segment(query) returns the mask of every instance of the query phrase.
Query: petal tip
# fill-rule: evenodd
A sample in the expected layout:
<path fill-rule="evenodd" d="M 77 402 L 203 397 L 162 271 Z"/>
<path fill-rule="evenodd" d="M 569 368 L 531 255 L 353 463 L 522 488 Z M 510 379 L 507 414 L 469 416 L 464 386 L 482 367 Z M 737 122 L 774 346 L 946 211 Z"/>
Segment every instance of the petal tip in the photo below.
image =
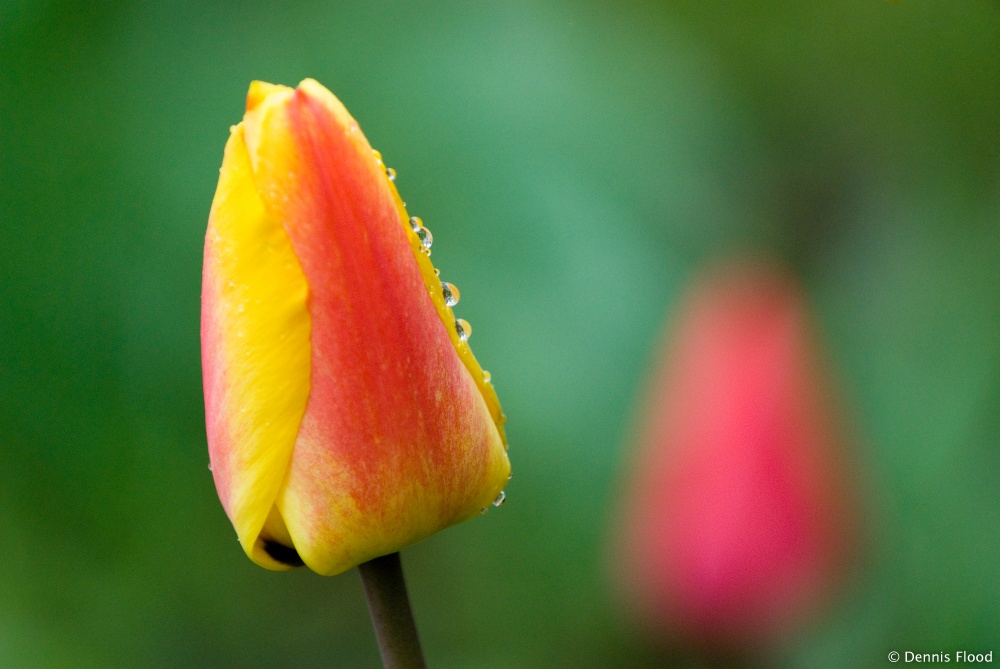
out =
<path fill-rule="evenodd" d="M 246 111 L 249 112 L 259 107 L 266 98 L 275 93 L 282 91 L 290 90 L 287 86 L 273 84 L 259 80 L 255 80 L 251 82 L 247 95 L 246 102 Z"/>

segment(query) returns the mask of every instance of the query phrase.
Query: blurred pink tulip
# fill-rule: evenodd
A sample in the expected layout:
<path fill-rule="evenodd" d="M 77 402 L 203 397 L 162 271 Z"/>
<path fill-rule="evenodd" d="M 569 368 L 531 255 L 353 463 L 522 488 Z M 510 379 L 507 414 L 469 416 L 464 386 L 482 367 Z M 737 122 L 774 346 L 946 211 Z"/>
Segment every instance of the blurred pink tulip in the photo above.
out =
<path fill-rule="evenodd" d="M 716 271 L 699 282 L 682 305 L 662 361 L 650 388 L 639 436 L 641 446 L 626 502 L 624 567 L 627 590 L 646 622 L 661 632 L 703 644 L 722 644 L 729 647 L 769 645 L 792 631 L 820 605 L 835 582 L 849 544 L 849 493 L 839 465 L 844 439 L 812 335 L 809 314 L 793 278 L 767 265 L 742 265 Z"/>

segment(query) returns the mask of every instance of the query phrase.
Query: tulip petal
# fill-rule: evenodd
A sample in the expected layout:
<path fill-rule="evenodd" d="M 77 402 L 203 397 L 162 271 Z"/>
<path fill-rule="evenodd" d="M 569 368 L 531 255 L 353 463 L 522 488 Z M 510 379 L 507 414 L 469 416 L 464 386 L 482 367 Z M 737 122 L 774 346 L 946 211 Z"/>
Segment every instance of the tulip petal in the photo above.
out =
<path fill-rule="evenodd" d="M 311 570 L 334 575 L 368 559 L 397 550 L 447 526 L 472 517 L 494 500 L 506 484 L 509 473 L 499 402 L 465 342 L 460 340 L 432 267 L 408 223 L 408 216 L 382 165 L 352 117 L 328 90 L 308 79 L 294 91 L 279 88 L 252 92 L 253 108 L 246 114 L 247 144 L 259 192 L 270 217 L 283 223 L 309 287 L 310 355 L 310 393 L 288 472 L 276 502 L 298 553 Z"/>
<path fill-rule="evenodd" d="M 227 145 L 206 237 L 203 285 L 202 340 L 209 450 L 217 491 L 247 554 L 260 565 L 278 570 L 296 564 L 288 535 L 274 505 L 280 490 L 305 409 L 309 390 L 310 325 L 307 308 L 308 285 L 282 225 L 267 214 L 258 193 L 241 125 L 234 128 Z"/>

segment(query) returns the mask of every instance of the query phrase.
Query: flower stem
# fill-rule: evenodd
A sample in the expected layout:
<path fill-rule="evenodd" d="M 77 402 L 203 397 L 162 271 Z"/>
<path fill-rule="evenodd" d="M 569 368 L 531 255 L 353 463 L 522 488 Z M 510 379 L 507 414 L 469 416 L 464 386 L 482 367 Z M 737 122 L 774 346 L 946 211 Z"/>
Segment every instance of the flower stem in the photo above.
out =
<path fill-rule="evenodd" d="M 362 581 L 383 664 L 386 669 L 425 669 L 426 665 L 422 652 L 406 589 L 399 552 L 366 561 L 358 567 Z"/>

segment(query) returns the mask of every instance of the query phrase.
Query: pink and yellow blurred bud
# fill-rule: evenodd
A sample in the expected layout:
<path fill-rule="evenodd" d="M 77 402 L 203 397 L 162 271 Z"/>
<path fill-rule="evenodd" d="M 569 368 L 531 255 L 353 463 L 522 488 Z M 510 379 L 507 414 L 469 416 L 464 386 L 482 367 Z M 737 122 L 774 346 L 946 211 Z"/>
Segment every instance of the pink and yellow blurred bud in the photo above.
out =
<path fill-rule="evenodd" d="M 500 495 L 510 476 L 501 408 L 488 376 L 478 364 L 451 309 L 457 289 L 440 281 L 429 257 L 429 232 L 407 214 L 388 170 L 340 101 L 316 81 L 306 79 L 295 89 L 255 81 L 250 87 L 243 121 L 231 129 L 210 216 L 205 245 L 202 302 L 202 351 L 209 454 L 217 491 L 245 552 L 255 562 L 272 570 L 304 565 L 329 576 L 378 556 L 392 553 L 448 526 L 475 517 Z"/>
<path fill-rule="evenodd" d="M 625 507 L 623 575 L 628 595 L 647 625 L 664 636 L 715 647 L 770 646 L 794 631 L 823 604 L 840 574 L 850 541 L 851 496 L 842 469 L 845 438 L 816 347 L 806 306 L 793 279 L 767 265 L 730 266 L 703 278 L 682 304 L 658 371 L 651 384 L 639 435 L 640 447 Z"/>

